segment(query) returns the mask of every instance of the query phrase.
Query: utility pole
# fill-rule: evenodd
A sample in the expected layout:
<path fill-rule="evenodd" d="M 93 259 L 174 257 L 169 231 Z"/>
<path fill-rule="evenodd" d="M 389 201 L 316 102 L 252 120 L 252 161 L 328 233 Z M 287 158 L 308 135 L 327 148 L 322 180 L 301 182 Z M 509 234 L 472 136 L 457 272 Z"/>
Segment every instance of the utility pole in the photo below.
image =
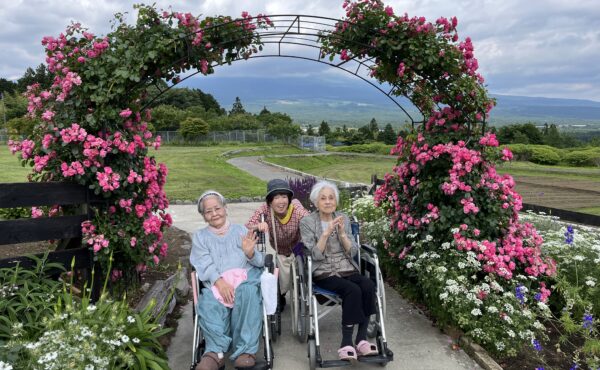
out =
<path fill-rule="evenodd" d="M 4 100 L 4 92 L 0 92 L 0 99 L 2 100 L 3 110 L 3 128 L 6 128 L 6 108 Z"/>

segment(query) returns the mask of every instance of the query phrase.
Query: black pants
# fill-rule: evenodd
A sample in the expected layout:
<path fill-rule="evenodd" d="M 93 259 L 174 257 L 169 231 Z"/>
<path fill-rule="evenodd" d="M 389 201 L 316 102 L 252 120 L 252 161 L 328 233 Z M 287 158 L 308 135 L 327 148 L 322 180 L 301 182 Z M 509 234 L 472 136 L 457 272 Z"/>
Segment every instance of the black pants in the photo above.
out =
<path fill-rule="evenodd" d="M 332 276 L 316 281 L 315 284 L 320 287 L 336 293 L 342 297 L 342 325 L 350 325 L 364 323 L 368 317 L 376 312 L 375 307 L 375 284 L 371 279 L 358 274 L 354 274 L 347 277 L 343 277 Z"/>

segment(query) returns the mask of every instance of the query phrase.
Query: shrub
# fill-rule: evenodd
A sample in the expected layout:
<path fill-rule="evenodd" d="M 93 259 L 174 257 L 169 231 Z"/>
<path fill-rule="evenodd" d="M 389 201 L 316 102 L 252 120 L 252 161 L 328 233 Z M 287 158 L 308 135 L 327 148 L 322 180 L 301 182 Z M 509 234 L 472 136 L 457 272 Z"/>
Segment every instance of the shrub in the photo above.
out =
<path fill-rule="evenodd" d="M 209 126 L 203 119 L 199 118 L 186 118 L 180 125 L 180 129 L 177 131 L 187 140 L 193 139 L 208 134 L 209 130 Z"/>
<path fill-rule="evenodd" d="M 581 167 L 584 166 L 600 166 L 600 152 L 593 150 L 587 150 L 583 151 L 574 151 L 567 154 L 564 159 L 569 165 Z"/>
<path fill-rule="evenodd" d="M 557 152 L 551 149 L 541 146 L 531 146 L 531 154 L 530 161 L 534 163 L 548 165 L 557 165 L 560 161 L 560 157 Z"/>
<path fill-rule="evenodd" d="M 58 264 L 48 263 L 42 259 L 37 259 L 37 269 L 30 271 L 17 268 L 0 270 L 0 358 L 0 364 L 6 368 L 13 365 L 15 369 L 55 369 L 74 368 L 115 369 L 120 368 L 143 369 L 169 369 L 166 354 L 157 339 L 172 329 L 162 329 L 152 316 L 153 304 L 148 305 L 141 313 L 134 312 L 125 300 L 111 301 L 106 294 L 106 281 L 100 300 L 94 303 L 90 302 L 89 293 L 84 293 L 82 297 L 77 297 L 70 288 L 71 284 L 61 283 L 45 278 L 48 268 L 61 268 Z"/>
<path fill-rule="evenodd" d="M 349 146 L 333 148 L 329 150 L 333 151 L 342 152 L 365 153 L 389 155 L 391 150 L 393 146 L 392 145 L 388 145 L 381 143 L 372 143 L 368 144 L 357 144 Z"/>
<path fill-rule="evenodd" d="M 513 159 L 517 161 L 530 161 L 531 155 L 531 148 L 529 145 L 523 144 L 511 144 L 506 146 L 513 154 Z"/>

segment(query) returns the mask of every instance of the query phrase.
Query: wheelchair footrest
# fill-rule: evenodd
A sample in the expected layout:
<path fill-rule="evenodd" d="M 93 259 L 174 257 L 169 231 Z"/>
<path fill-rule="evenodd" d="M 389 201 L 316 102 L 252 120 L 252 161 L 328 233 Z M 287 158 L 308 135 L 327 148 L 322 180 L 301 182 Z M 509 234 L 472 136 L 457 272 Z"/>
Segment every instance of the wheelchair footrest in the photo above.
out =
<path fill-rule="evenodd" d="M 241 370 L 264 370 L 268 368 L 267 362 L 265 360 L 261 360 L 257 359 L 254 366 L 248 367 L 238 367 L 234 369 Z"/>
<path fill-rule="evenodd" d="M 382 355 L 364 356 L 359 356 L 358 359 L 359 362 L 370 363 L 386 363 L 392 361 L 393 361 L 393 352 L 390 350 L 386 350 L 387 354 L 386 356 Z"/>
<path fill-rule="evenodd" d="M 323 361 L 318 365 L 322 368 L 341 367 L 347 366 L 351 366 L 352 362 L 348 360 L 326 360 L 328 361 Z"/>

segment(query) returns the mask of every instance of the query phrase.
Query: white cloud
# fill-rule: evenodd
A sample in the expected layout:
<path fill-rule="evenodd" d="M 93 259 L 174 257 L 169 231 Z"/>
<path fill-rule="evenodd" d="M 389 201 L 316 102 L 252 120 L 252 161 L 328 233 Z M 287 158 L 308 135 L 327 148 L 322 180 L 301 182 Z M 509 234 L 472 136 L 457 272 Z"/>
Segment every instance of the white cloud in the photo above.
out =
<path fill-rule="evenodd" d="M 600 30 L 600 7 L 597 0 L 535 0 L 528 2 L 513 0 L 395 0 L 386 2 L 399 14 L 406 12 L 411 16 L 424 16 L 430 21 L 434 21 L 440 16 L 457 16 L 459 20 L 459 33 L 461 37 L 470 36 L 473 40 L 481 71 L 486 78 L 490 92 L 559 97 L 571 97 L 600 100 Z M 56 36 L 72 21 L 78 21 L 97 34 L 106 34 L 110 28 L 109 22 L 115 12 L 129 12 L 128 19 L 133 20 L 135 12 L 131 6 L 140 0 L 11 0 L 0 0 L 0 78 L 18 79 L 28 67 L 34 67 L 44 61 L 43 49 L 40 43 L 44 35 Z M 206 15 L 224 14 L 238 17 L 244 9 L 253 14 L 302 14 L 338 18 L 343 17 L 342 0 L 205 0 L 201 2 L 180 0 L 157 0 L 157 7 Z M 333 68 L 316 67 L 316 63 L 288 63 L 289 59 L 266 58 L 260 63 L 236 63 L 228 69 L 219 70 L 218 76 L 233 76 L 251 73 L 268 76 L 319 78 L 335 83 L 336 80 L 353 78 L 348 74 Z M 301 52 L 299 48 L 286 46 L 291 53 Z"/>

